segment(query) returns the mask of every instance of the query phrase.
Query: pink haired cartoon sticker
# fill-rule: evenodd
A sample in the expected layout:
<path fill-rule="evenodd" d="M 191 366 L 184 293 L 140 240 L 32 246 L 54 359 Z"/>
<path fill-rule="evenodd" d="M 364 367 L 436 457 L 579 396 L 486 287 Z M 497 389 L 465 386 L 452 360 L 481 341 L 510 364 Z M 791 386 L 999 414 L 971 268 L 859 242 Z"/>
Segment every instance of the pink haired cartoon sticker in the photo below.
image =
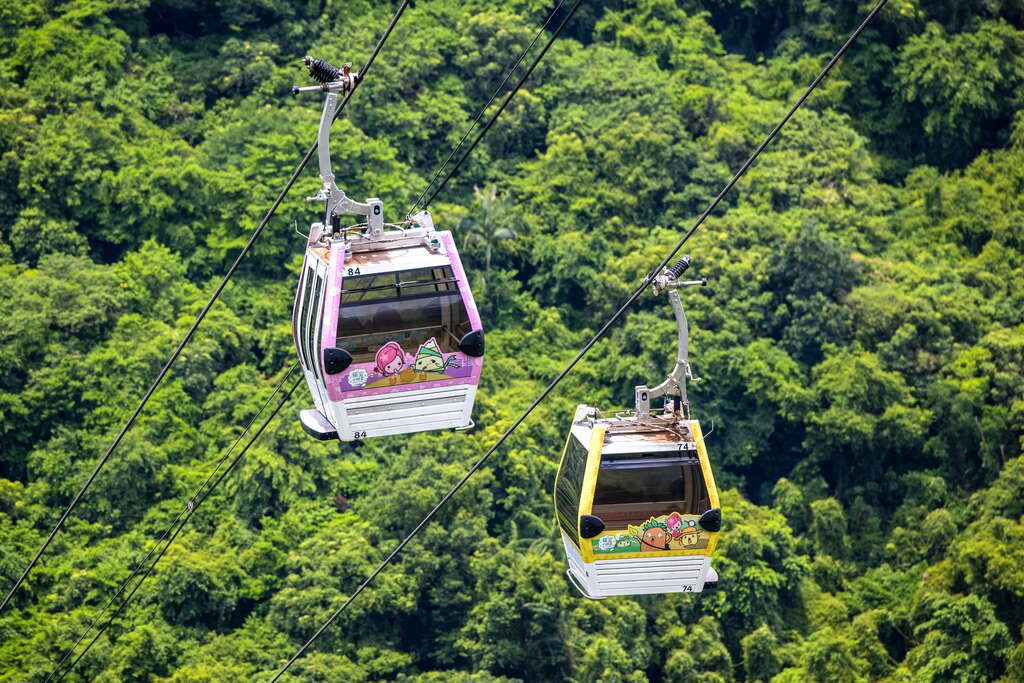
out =
<path fill-rule="evenodd" d="M 405 354 L 398 342 L 389 341 L 376 352 L 374 371 L 381 374 L 386 377 L 398 374 L 403 368 L 405 364 Z"/>
<path fill-rule="evenodd" d="M 672 537 L 679 537 L 683 532 L 683 521 L 680 514 L 676 512 L 672 512 L 666 519 L 666 523 L 669 533 Z"/>

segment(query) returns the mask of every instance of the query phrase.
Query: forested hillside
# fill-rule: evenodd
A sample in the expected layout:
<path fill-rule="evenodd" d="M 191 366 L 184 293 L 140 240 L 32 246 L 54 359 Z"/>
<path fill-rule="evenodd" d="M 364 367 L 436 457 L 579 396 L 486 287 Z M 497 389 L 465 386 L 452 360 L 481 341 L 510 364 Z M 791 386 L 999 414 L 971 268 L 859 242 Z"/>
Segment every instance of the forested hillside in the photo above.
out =
<path fill-rule="evenodd" d="M 1024 679 L 1024 9 L 1019 0 L 893 0 L 687 247 L 708 287 L 683 290 L 691 327 L 692 406 L 705 428 L 724 507 L 718 591 L 585 601 L 569 585 L 550 499 L 557 460 L 576 404 L 625 406 L 635 385 L 659 381 L 674 358 L 675 323 L 664 297 L 645 296 L 403 554 L 291 670 L 291 680 L 436 682 L 545 681 L 1019 681 Z M 473 431 L 321 443 L 303 434 L 296 413 L 312 403 L 303 388 L 187 526 L 132 602 L 67 681 L 266 681 L 505 429 L 656 265 L 874 4 L 844 0 L 588 0 L 466 165 L 431 207 L 438 227 L 455 230 L 489 336 Z M 306 83 L 302 55 L 363 63 L 396 4 L 364 1 L 0 0 L 0 591 L 14 583 L 207 299 L 315 136 L 321 102 L 289 96 L 291 83 Z M 42 681 L 169 525 L 294 361 L 290 313 L 306 228 L 320 211 L 303 200 L 320 185 L 313 165 L 303 175 L 168 377 L 0 621 L 0 681 Z M 382 197 L 387 220 L 400 220 L 555 2 L 420 0 L 406 14 L 333 131 L 334 172 L 350 197 Z"/>

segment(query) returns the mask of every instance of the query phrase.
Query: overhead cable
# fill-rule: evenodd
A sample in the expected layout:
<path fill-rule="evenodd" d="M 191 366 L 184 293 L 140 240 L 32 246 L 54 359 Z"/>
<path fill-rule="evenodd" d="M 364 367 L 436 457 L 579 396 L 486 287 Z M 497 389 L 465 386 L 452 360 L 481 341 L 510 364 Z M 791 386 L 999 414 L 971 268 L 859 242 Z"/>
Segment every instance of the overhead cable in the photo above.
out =
<path fill-rule="evenodd" d="M 468 471 L 439 501 L 416 526 L 332 614 L 286 663 L 270 681 L 277 681 L 290 667 L 400 553 L 417 534 L 430 523 L 435 516 L 551 392 L 651 284 L 730 191 L 813 92 L 886 4 L 889 0 L 880 0 L 860 25 L 834 55 L 823 69 L 736 173 L 654 270 L 647 275 L 637 289 L 584 346 L 574 358 L 554 379 L 488 450 L 476 461 Z"/>
<path fill-rule="evenodd" d="M 224 454 L 204 481 L 188 499 L 179 514 L 158 539 L 144 559 L 135 568 L 72 646 L 66 650 L 54 669 L 47 676 L 46 683 L 59 674 L 57 680 L 61 680 L 71 672 L 112 623 L 122 614 L 138 590 L 155 568 L 199 507 L 236 467 L 249 449 L 260 437 L 303 380 L 301 376 L 290 388 L 240 452 L 233 458 L 224 471 L 220 469 L 260 416 L 277 395 L 298 366 L 295 362 L 278 383 L 271 394 Z M 70 664 L 64 669 L 64 664 L 89 633 L 103 617 L 117 599 L 141 572 L 140 578 L 106 621 L 100 626 L 92 639 Z M 148 562 L 159 546 L 159 552 L 153 562 Z"/>
<path fill-rule="evenodd" d="M 449 173 L 444 174 L 439 184 L 421 206 L 422 210 L 428 208 L 434 199 L 458 171 L 493 125 L 548 51 L 581 4 L 583 0 L 577 0 L 562 20 L 545 45 L 519 80 L 503 101 L 494 115 L 485 125 Z"/>
<path fill-rule="evenodd" d="M 459 141 L 453 148 L 446 160 L 440 165 L 427 185 L 407 212 L 409 216 L 419 207 L 420 203 L 457 153 L 506 84 L 520 65 L 525 57 L 533 48 L 540 37 L 567 0 L 561 0 L 538 30 L 529 44 L 518 56 L 507 70 L 503 79 L 493 92 L 488 100 L 479 111 Z"/>

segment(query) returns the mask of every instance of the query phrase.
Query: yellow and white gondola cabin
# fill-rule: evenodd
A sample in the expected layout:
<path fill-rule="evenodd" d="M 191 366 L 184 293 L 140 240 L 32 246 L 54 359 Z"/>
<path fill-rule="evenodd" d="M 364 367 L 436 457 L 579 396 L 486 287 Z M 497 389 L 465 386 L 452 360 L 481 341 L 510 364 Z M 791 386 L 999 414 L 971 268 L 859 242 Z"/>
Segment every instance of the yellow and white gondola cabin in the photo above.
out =
<path fill-rule="evenodd" d="M 583 595 L 590 598 L 648 593 L 699 592 L 719 579 L 711 563 L 721 524 L 719 500 L 699 423 L 695 420 L 674 419 L 671 414 L 638 422 L 636 416 L 602 415 L 593 407 L 578 406 L 556 479 L 555 498 L 557 518 L 568 561 L 568 575 Z"/>
<path fill-rule="evenodd" d="M 610 596 L 676 592 L 698 593 L 717 584 L 718 576 L 711 563 L 722 521 L 718 493 L 699 421 L 690 418 L 685 388 L 686 379 L 693 380 L 687 358 L 687 323 L 675 288 L 690 284 L 705 284 L 707 280 L 680 282 L 676 279 L 690 262 L 685 257 L 660 276 L 660 286 L 669 289 L 679 328 L 679 352 L 675 369 L 662 384 L 651 389 L 645 386 L 636 387 L 636 410 L 603 412 L 587 405 L 578 405 L 564 449 L 554 487 L 555 513 L 567 558 L 569 579 L 585 597 L 597 599 Z M 665 408 L 651 410 L 650 400 L 666 396 Z"/>

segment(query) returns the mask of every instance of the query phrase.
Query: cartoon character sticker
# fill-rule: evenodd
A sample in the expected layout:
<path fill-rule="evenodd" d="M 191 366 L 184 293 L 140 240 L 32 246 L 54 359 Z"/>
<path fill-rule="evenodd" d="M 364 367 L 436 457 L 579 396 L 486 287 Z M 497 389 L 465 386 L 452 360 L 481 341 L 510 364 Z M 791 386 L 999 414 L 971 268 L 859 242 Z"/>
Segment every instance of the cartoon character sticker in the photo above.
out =
<path fill-rule="evenodd" d="M 375 354 L 373 366 L 368 368 L 355 368 L 348 374 L 348 383 L 350 387 L 370 389 L 423 382 L 452 379 L 471 376 L 472 364 L 463 369 L 457 354 L 451 354 L 445 357 L 436 338 L 432 337 L 419 346 L 415 357 L 411 358 L 397 341 L 389 341 L 379 348 Z"/>
<path fill-rule="evenodd" d="M 669 545 L 673 549 L 696 549 L 701 539 L 701 530 L 697 528 L 696 522 L 691 520 L 680 536 L 678 546 L 674 545 L 674 541 Z"/>
<path fill-rule="evenodd" d="M 616 536 L 615 552 L 635 552 L 639 551 L 639 543 L 635 537 L 620 533 L 619 532 Z"/>
<path fill-rule="evenodd" d="M 663 522 L 652 518 L 641 527 L 639 537 L 641 550 L 646 552 L 653 551 L 663 551 L 668 550 L 668 541 L 669 533 L 666 524 Z M 630 531 L 634 531 L 631 527 Z"/>
<path fill-rule="evenodd" d="M 701 531 L 698 527 L 695 519 L 684 519 L 678 512 L 672 512 L 666 519 L 666 524 L 669 534 L 668 545 L 669 549 L 676 550 L 692 549 L 696 547 L 700 540 Z"/>
<path fill-rule="evenodd" d="M 699 526 L 697 516 L 673 512 L 669 514 L 651 518 L 639 526 L 628 526 L 626 533 L 616 532 L 613 537 L 607 534 L 599 539 L 592 539 L 592 551 L 597 554 L 678 551 L 697 551 L 707 548 L 711 536 Z M 614 544 L 609 548 L 607 538 L 613 538 Z"/>
<path fill-rule="evenodd" d="M 676 512 L 672 512 L 666 519 L 666 525 L 670 536 L 674 538 L 678 538 L 682 532 L 684 522 L 681 515 Z"/>
<path fill-rule="evenodd" d="M 414 369 L 419 372 L 424 372 L 443 373 L 447 367 L 459 368 L 460 365 L 456 356 L 451 354 L 446 360 L 443 356 L 435 338 L 432 337 L 420 346 L 415 358 Z"/>
<path fill-rule="evenodd" d="M 403 368 L 405 364 L 405 353 L 399 344 L 393 341 L 389 341 L 376 352 L 375 359 L 376 364 L 373 371 L 387 377 L 397 375 Z"/>
<path fill-rule="evenodd" d="M 597 539 L 593 539 L 593 548 L 596 553 L 604 554 L 609 553 L 633 553 L 640 552 L 640 542 L 632 535 L 620 531 L 613 534 L 606 534 Z"/>

